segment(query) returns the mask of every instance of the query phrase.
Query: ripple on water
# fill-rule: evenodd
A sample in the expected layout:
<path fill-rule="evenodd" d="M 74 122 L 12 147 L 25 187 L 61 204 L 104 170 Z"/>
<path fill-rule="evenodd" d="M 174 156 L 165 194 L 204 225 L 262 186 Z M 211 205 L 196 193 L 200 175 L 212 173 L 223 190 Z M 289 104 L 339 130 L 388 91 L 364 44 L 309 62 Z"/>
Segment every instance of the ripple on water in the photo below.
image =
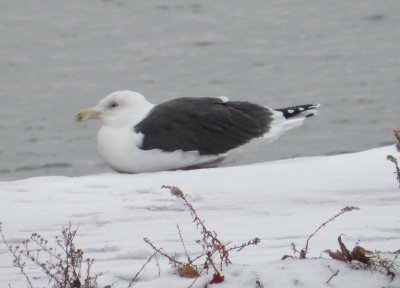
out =
<path fill-rule="evenodd" d="M 7 169 L 0 169 L 0 174 L 7 174 L 11 172 L 11 170 Z"/>
<path fill-rule="evenodd" d="M 48 169 L 67 168 L 72 166 L 72 164 L 63 162 L 58 162 L 54 163 L 51 163 L 39 165 L 29 165 L 18 167 L 15 170 L 15 172 L 22 172 L 38 170 L 47 169 Z"/>
<path fill-rule="evenodd" d="M 199 41 L 194 43 L 195 46 L 203 47 L 210 46 L 218 44 L 217 43 L 213 41 Z"/>
<path fill-rule="evenodd" d="M 369 15 L 364 18 L 367 20 L 373 22 L 379 22 L 385 19 L 385 15 L 381 14 L 371 14 L 373 15 Z"/>

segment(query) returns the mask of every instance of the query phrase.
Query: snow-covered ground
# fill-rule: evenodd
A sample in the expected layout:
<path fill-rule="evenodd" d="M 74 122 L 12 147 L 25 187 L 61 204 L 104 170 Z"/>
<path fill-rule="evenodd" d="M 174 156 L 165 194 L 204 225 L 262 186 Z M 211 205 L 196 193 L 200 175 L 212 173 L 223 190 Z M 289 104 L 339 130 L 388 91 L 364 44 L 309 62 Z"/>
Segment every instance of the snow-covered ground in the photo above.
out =
<path fill-rule="evenodd" d="M 395 179 L 393 165 L 385 159 L 387 154 L 396 154 L 394 147 L 385 147 L 358 153 L 324 157 L 301 158 L 244 166 L 187 171 L 180 171 L 125 175 L 112 173 L 81 177 L 40 177 L 10 182 L 0 182 L 0 220 L 3 224 L 3 231 L 11 243 L 17 243 L 36 231 L 50 240 L 71 222 L 73 226 L 79 225 L 76 245 L 84 249 L 87 255 L 96 259 L 94 270 L 105 274 L 98 280 L 102 286 L 113 283 L 113 287 L 126 287 L 128 282 L 146 261 L 153 251 L 142 239 L 147 236 L 157 246 L 172 254 L 176 253 L 180 255 L 184 253 L 176 226 L 179 225 L 189 253 L 197 254 L 199 248 L 195 241 L 201 237 L 191 219 L 189 212 L 180 200 L 170 195 L 169 189 L 161 189 L 161 185 L 173 185 L 181 188 L 211 230 L 215 230 L 223 242 L 241 243 L 258 236 L 262 243 L 231 254 L 232 265 L 223 271 L 226 280 L 215 287 L 255 287 L 258 279 L 264 287 L 400 287 L 399 275 L 392 281 L 382 273 L 366 270 L 357 270 L 345 263 L 329 259 L 324 250 L 338 248 L 337 237 L 342 234 L 346 244 L 351 249 L 359 239 L 366 249 L 390 252 L 400 249 L 400 192 Z M 159 257 L 161 276 L 154 261 L 149 264 L 135 287 L 188 287 L 193 280 L 179 277 L 163 258 Z M 286 254 L 292 255 L 290 243 L 294 242 L 298 248 L 303 248 L 307 238 L 320 224 L 349 204 L 362 209 L 344 214 L 321 230 L 310 242 L 309 259 L 303 260 L 293 259 L 279 260 Z M 0 287 L 25 287 L 24 281 L 12 263 L 4 245 L 0 245 Z M 202 287 L 211 279 L 211 275 L 202 275 L 192 287 Z M 338 270 L 339 274 L 327 284 L 327 280 Z"/>

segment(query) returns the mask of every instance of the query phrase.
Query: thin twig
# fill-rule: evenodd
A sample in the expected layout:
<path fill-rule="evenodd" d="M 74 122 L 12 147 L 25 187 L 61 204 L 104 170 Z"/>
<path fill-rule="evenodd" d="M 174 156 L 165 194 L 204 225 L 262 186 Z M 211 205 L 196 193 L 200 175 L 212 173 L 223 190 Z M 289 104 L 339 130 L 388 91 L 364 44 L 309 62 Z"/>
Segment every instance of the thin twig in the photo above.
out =
<path fill-rule="evenodd" d="M 162 249 L 160 249 L 154 246 L 154 244 L 147 238 L 142 239 L 149 245 L 150 245 L 155 252 L 167 258 L 173 267 L 178 268 L 184 265 L 184 263 L 178 260 L 174 257 L 173 257 L 162 251 Z"/>
<path fill-rule="evenodd" d="M 227 250 L 228 251 L 235 250 L 239 252 L 245 248 L 252 245 L 256 245 L 260 243 L 261 240 L 260 239 L 256 237 L 256 238 L 250 240 L 246 243 L 243 243 L 239 245 L 235 245 Z"/>
<path fill-rule="evenodd" d="M 191 264 L 192 264 L 192 262 L 186 248 L 183 238 L 179 225 L 177 225 L 177 227 L 179 234 L 180 240 L 185 252 L 185 254 L 187 258 L 188 263 Z"/>
<path fill-rule="evenodd" d="M 19 269 L 21 273 L 24 277 L 27 283 L 29 288 L 33 288 L 33 286 L 28 276 L 25 272 L 24 268 L 25 264 L 24 262 L 21 262 L 21 257 L 16 254 L 16 250 L 13 250 L 13 249 L 12 245 L 10 245 L 2 231 L 1 222 L 0 224 L 0 234 L 4 244 L 5 244 L 7 248 L 13 257 L 14 259 L 14 266 L 18 268 L 20 268 Z"/>
<path fill-rule="evenodd" d="M 156 251 L 147 259 L 146 263 L 143 264 L 141 268 L 135 275 L 132 279 L 127 288 L 130 288 L 138 281 L 140 273 L 144 270 L 145 267 L 149 264 L 153 257 L 155 257 L 158 252 Z"/>
<path fill-rule="evenodd" d="M 331 276 L 326 282 L 328 285 L 329 283 L 333 278 L 337 276 L 340 270 L 339 269 L 332 275 Z"/>
<path fill-rule="evenodd" d="M 359 208 L 354 206 L 347 206 L 343 208 L 342 207 L 341 211 L 326 221 L 321 224 L 307 239 L 305 248 L 300 251 L 300 259 L 305 259 L 308 252 L 309 242 L 311 239 L 313 237 L 323 228 L 329 223 L 337 218 L 343 214 L 350 211 L 359 210 Z"/>

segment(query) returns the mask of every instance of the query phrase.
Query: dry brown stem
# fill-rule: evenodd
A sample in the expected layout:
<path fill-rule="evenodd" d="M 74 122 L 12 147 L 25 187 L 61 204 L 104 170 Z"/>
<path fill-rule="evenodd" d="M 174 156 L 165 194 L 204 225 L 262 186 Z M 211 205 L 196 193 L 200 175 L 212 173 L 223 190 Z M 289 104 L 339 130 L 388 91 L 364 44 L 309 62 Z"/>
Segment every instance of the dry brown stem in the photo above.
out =
<path fill-rule="evenodd" d="M 339 213 L 338 213 L 326 221 L 321 224 L 307 239 L 305 248 L 300 251 L 300 255 L 299 258 L 301 259 L 305 259 L 308 252 L 309 245 L 309 241 L 323 228 L 329 223 L 333 221 L 340 216 L 345 213 L 350 212 L 355 210 L 359 210 L 359 208 L 354 206 L 347 206 L 343 208 L 342 208 Z M 292 250 L 294 246 L 294 251 L 297 251 L 293 243 L 292 246 Z"/>

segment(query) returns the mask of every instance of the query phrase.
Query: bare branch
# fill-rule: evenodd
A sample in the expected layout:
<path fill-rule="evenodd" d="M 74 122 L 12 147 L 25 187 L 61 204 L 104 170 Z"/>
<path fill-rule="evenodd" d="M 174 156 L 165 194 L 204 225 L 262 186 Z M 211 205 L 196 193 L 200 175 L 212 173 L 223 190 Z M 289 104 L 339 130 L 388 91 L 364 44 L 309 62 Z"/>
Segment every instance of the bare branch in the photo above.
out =
<path fill-rule="evenodd" d="M 127 287 L 127 288 L 131 288 L 139 279 L 139 276 L 140 274 L 151 261 L 156 256 L 158 252 L 156 250 L 147 260 L 142 266 L 141 268 L 135 275 L 132 279 Z"/>
<path fill-rule="evenodd" d="M 182 235 L 179 225 L 177 225 L 177 227 L 179 234 L 180 240 L 185 252 L 185 254 L 187 258 L 188 263 L 192 263 L 192 262 L 186 248 Z"/>
<path fill-rule="evenodd" d="M 343 208 L 342 208 L 339 213 L 338 213 L 326 221 L 321 224 L 307 239 L 305 248 L 300 251 L 300 259 L 305 259 L 308 252 L 309 242 L 311 239 L 313 237 L 323 228 L 329 223 L 333 221 L 340 216 L 345 213 L 350 212 L 355 210 L 359 210 L 359 208 L 354 206 L 347 206 Z"/>
<path fill-rule="evenodd" d="M 3 242 L 9 251 L 13 258 L 13 260 L 14 266 L 18 268 L 25 279 L 29 288 L 33 288 L 33 286 L 29 278 L 24 269 L 25 265 L 25 262 L 21 259 L 21 255 L 19 252 L 19 248 L 17 245 L 15 248 L 10 244 L 9 243 L 5 237 L 2 230 L 1 221 L 0 223 L 0 234 L 3 241 Z"/>
<path fill-rule="evenodd" d="M 331 276 L 326 282 L 328 285 L 329 283 L 333 278 L 337 276 L 340 270 L 338 269 L 335 273 L 331 275 Z"/>

